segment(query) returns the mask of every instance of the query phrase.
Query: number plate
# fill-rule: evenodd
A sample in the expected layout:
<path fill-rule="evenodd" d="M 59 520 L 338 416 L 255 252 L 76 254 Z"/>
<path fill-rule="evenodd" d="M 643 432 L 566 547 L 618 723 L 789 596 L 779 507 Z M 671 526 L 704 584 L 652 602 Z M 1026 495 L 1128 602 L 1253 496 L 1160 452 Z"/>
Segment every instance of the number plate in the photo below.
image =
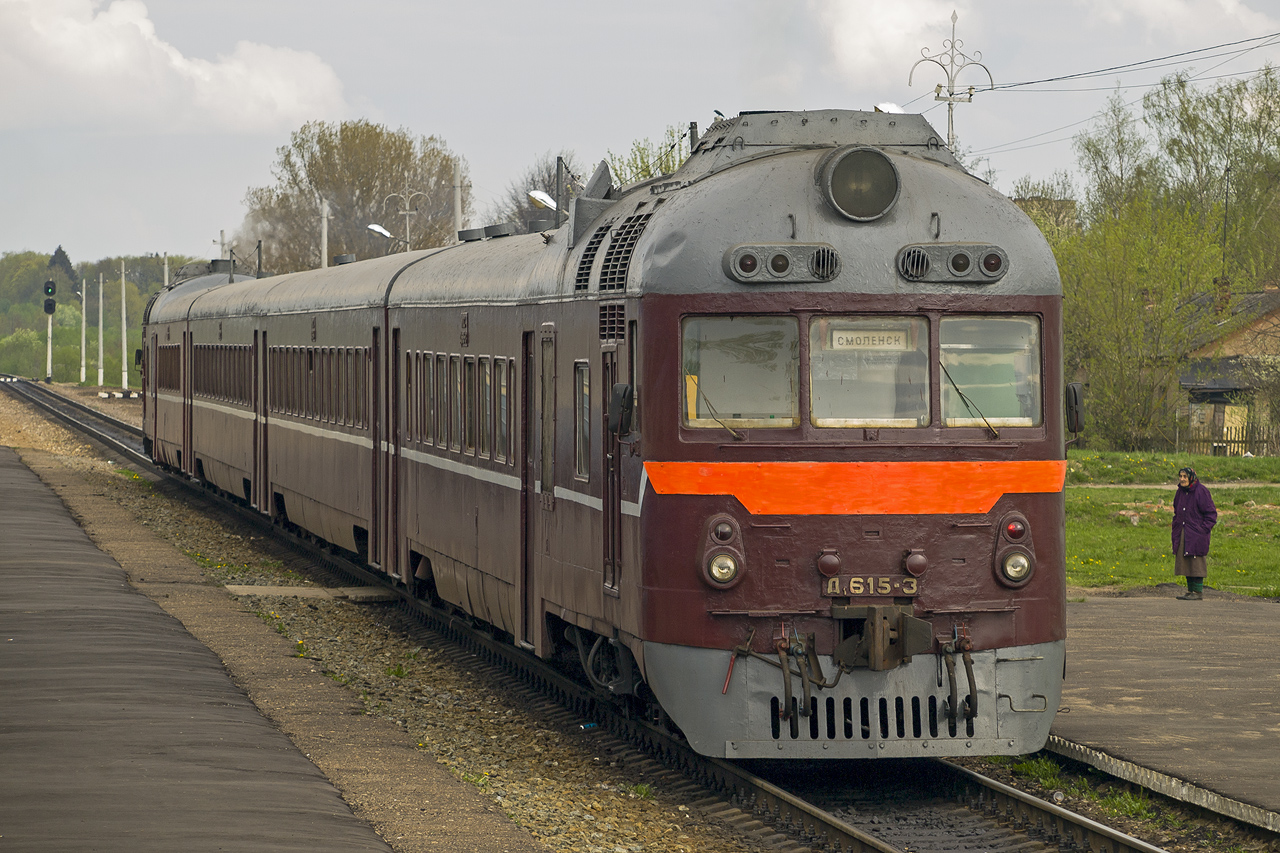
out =
<path fill-rule="evenodd" d="M 822 595 L 830 597 L 882 596 L 913 596 L 919 593 L 919 584 L 917 579 L 912 577 L 864 576 L 849 576 L 839 575 L 823 580 Z"/>

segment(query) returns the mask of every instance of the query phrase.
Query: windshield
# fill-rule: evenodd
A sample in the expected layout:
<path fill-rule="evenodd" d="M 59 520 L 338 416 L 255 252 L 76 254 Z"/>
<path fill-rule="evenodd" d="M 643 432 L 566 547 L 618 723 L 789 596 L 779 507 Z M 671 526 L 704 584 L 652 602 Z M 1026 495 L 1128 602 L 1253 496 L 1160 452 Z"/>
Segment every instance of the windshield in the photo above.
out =
<path fill-rule="evenodd" d="M 749 317 L 720 316 L 686 318 L 681 326 L 685 426 L 700 428 L 734 427 L 773 428 L 795 427 L 799 422 L 797 383 L 799 363 L 799 323 L 793 317 Z"/>
<path fill-rule="evenodd" d="M 923 426 L 929 424 L 928 320 L 917 317 L 876 317 L 872 318 L 826 317 L 814 320 L 810 326 L 810 348 L 811 416 L 813 424 L 820 427 L 840 427 L 899 428 Z"/>
<path fill-rule="evenodd" d="M 1035 317 L 962 316 L 942 318 L 940 326 L 940 355 L 944 373 L 942 378 L 942 412 L 945 425 L 955 427 L 1035 426 L 1041 422 L 1041 370 L 1039 323 Z"/>

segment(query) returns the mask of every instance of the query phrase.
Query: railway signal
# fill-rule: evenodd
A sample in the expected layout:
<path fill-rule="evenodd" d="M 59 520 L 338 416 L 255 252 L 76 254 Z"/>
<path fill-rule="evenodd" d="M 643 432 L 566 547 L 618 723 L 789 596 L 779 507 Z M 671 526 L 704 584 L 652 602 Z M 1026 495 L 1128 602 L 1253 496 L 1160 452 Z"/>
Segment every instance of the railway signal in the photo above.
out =
<path fill-rule="evenodd" d="M 56 301 L 52 298 L 56 292 L 56 283 L 52 279 L 46 281 L 44 285 L 44 293 L 46 297 L 44 301 L 44 312 L 48 315 L 47 334 L 46 383 L 51 383 L 52 369 L 52 320 L 56 307 Z"/>

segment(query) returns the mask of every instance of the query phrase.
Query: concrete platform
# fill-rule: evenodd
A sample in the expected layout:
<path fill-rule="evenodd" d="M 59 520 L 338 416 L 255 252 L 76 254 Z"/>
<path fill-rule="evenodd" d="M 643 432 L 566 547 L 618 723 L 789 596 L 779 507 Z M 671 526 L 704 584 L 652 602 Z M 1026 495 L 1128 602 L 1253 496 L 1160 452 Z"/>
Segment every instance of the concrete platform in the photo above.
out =
<path fill-rule="evenodd" d="M 92 544 L 57 498 L 6 447 L 0 450 L 0 846 L 13 850 L 182 851 L 391 851 L 367 823 L 358 820 L 333 786 L 229 679 L 220 660 L 152 601 L 129 586 L 121 568 Z"/>
<path fill-rule="evenodd" d="M 1067 676 L 1061 709 L 1052 728 L 1051 749 L 1183 801 L 1192 802 L 1275 831 L 1280 831 L 1280 658 L 1275 645 L 1280 635 L 1280 604 L 1207 592 L 1199 603 L 1175 600 L 1185 587 L 1170 584 L 1157 590 L 1165 596 L 1134 595 L 1068 604 Z"/>

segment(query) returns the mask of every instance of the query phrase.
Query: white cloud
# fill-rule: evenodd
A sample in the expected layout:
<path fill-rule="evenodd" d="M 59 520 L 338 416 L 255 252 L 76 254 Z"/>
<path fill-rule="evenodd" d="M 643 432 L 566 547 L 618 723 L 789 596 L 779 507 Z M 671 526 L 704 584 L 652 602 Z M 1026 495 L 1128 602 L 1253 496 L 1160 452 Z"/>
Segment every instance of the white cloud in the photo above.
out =
<path fill-rule="evenodd" d="M 1252 7 L 1267 5 L 1256 0 L 1077 0 L 1086 10 L 1085 15 L 1092 20 L 1118 26 L 1135 23 L 1149 32 L 1175 36 L 1179 42 L 1187 41 L 1208 43 L 1216 34 L 1244 37 L 1274 31 L 1277 19 Z"/>
<path fill-rule="evenodd" d="M 229 55 L 220 55 L 213 61 L 188 57 L 158 37 L 142 0 L 115 0 L 104 7 L 102 0 L 0 0 L 0 129 L 33 129 L 80 127 L 109 131 L 180 132 L 209 127 L 221 132 L 268 132 L 292 128 L 307 120 L 340 118 L 347 110 L 341 85 L 334 70 L 313 53 L 240 41 Z"/>
<path fill-rule="evenodd" d="M 845 75 L 852 87 L 874 90 L 890 86 L 897 88 L 903 83 L 904 57 L 922 58 L 921 49 L 937 55 L 943 48 L 943 40 L 951 37 L 950 18 L 957 5 L 953 0 L 912 0 L 908 2 L 879 2 L 875 0 L 810 0 L 811 8 L 828 38 L 831 55 L 838 73 Z M 935 75 L 914 83 L 930 89 L 935 81 Z M 960 18 L 965 16 L 960 6 Z"/>

